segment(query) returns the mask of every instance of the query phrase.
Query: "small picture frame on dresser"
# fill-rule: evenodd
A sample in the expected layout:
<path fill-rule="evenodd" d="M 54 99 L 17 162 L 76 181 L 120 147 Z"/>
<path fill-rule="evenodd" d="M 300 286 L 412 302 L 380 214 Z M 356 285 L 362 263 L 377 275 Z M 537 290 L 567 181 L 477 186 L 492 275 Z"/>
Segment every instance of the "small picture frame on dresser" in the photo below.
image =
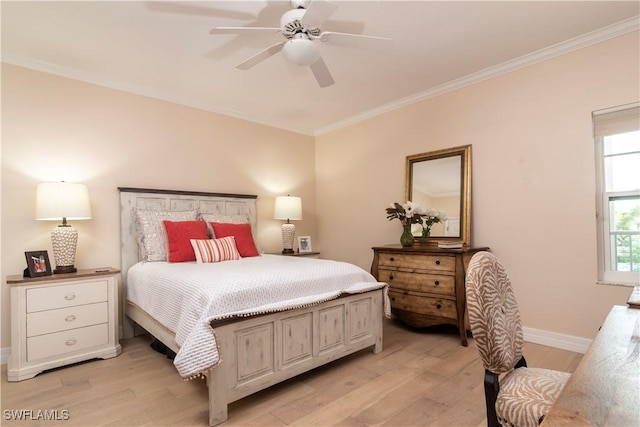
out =
<path fill-rule="evenodd" d="M 23 277 L 34 277 L 47 276 L 52 275 L 52 271 L 47 250 L 40 250 L 38 251 L 26 251 L 25 256 L 27 264 L 27 268 L 24 270 Z"/>
<path fill-rule="evenodd" d="M 312 252 L 311 237 L 309 236 L 299 236 L 298 239 L 298 244 L 299 252 L 302 253 L 308 253 Z"/>

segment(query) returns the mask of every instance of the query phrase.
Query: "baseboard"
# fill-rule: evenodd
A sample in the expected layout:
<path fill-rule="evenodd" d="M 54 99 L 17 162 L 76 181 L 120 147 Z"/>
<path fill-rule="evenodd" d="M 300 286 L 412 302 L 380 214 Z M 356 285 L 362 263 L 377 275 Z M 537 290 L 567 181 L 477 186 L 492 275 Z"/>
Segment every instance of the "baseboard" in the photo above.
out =
<path fill-rule="evenodd" d="M 523 333 L 525 341 L 543 345 L 584 354 L 590 345 L 592 340 L 584 338 L 557 333 L 531 328 L 523 327 Z"/>
<path fill-rule="evenodd" d="M 3 364 L 7 364 L 8 360 L 10 355 L 11 349 L 10 347 L 7 347 L 0 349 L 0 364 L 5 365 Z"/>
<path fill-rule="evenodd" d="M 592 341 L 588 339 L 547 331 L 531 328 L 524 327 L 523 332 L 525 341 L 570 351 L 581 353 L 585 353 Z M 10 353 L 10 347 L 5 347 L 0 350 L 0 360 L 1 364 L 6 364 L 8 361 Z"/>

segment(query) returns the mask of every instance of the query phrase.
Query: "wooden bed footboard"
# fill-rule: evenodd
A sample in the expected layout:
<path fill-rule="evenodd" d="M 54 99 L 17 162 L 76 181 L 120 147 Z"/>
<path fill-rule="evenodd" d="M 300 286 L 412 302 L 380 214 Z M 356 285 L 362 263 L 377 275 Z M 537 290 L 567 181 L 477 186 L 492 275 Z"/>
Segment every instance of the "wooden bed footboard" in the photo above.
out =
<path fill-rule="evenodd" d="M 360 294 L 347 295 L 321 304 L 298 309 L 251 317 L 223 324 L 214 328 L 221 360 L 218 365 L 208 371 L 209 409 L 209 425 L 214 426 L 227 420 L 228 404 L 290 378 L 368 347 L 372 347 L 375 353 L 381 352 L 383 343 L 383 288 Z M 126 315 L 174 351 L 178 350 L 172 335 L 141 310 L 129 303 Z"/>

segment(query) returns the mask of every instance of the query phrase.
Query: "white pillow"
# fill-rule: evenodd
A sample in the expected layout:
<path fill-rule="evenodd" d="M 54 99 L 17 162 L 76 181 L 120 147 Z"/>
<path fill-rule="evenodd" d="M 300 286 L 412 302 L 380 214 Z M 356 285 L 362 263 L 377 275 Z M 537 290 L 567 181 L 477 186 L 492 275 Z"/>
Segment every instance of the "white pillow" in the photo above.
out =
<path fill-rule="evenodd" d="M 164 220 L 177 221 L 194 221 L 198 219 L 198 211 L 194 210 L 186 211 L 159 211 L 139 209 L 135 209 L 134 217 L 136 225 L 137 237 L 140 253 L 140 260 L 145 261 L 167 261 L 167 240 L 166 231 L 163 222 Z"/>

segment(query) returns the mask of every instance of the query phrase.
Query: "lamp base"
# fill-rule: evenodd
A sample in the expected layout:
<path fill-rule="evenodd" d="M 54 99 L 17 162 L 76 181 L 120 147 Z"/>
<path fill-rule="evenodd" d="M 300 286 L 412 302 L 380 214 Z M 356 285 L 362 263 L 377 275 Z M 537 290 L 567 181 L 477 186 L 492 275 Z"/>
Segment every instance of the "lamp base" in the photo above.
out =
<path fill-rule="evenodd" d="M 54 274 L 64 274 L 73 273 L 77 272 L 77 269 L 73 265 L 69 266 L 57 266 L 53 271 Z"/>
<path fill-rule="evenodd" d="M 76 229 L 68 225 L 59 226 L 52 230 L 51 235 L 54 256 L 56 267 L 52 273 L 56 274 L 72 273 L 77 271 L 74 265 L 78 234 Z"/>
<path fill-rule="evenodd" d="M 295 232 L 295 225 L 291 223 L 283 223 L 282 228 L 283 250 L 282 253 L 289 253 L 287 254 L 293 253 L 293 244 Z"/>

